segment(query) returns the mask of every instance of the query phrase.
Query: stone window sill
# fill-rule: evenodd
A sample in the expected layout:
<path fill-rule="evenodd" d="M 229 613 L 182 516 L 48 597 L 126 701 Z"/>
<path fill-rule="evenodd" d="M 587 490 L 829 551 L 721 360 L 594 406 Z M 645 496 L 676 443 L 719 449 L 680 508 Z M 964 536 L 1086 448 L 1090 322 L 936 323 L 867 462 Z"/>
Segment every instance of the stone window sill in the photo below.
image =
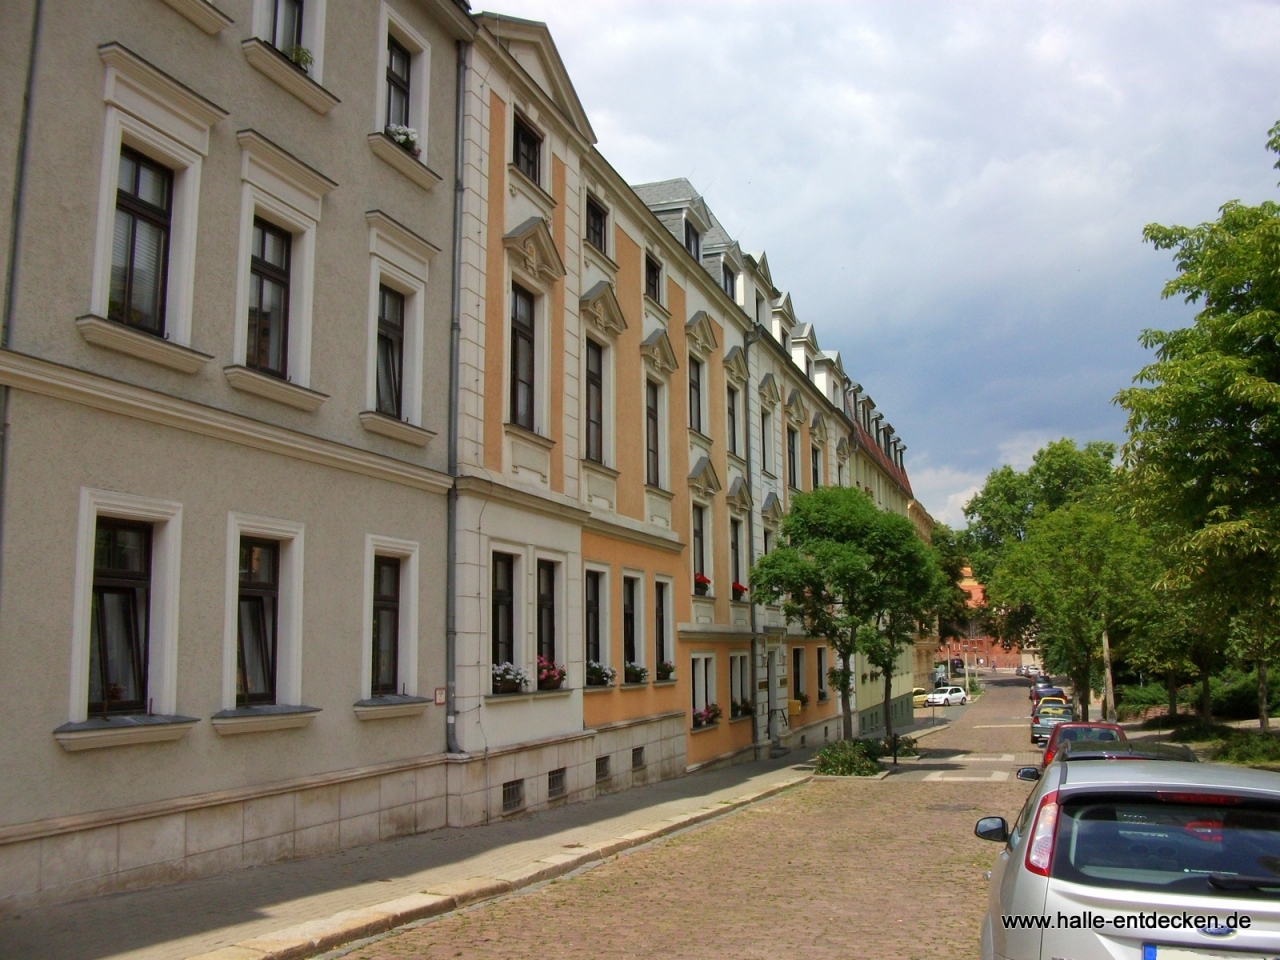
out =
<path fill-rule="evenodd" d="M 518 189 L 524 192 L 544 213 L 547 217 L 551 216 L 557 204 L 555 198 L 514 164 L 508 164 L 510 188 L 513 196 Z"/>
<path fill-rule="evenodd" d="M 433 432 L 375 411 L 361 411 L 358 416 L 364 430 L 416 446 L 424 447 L 437 435 Z"/>
<path fill-rule="evenodd" d="M 644 689 L 651 685 L 648 681 L 644 681 L 640 682 L 625 682 L 619 685 L 619 689 L 626 690 Z"/>
<path fill-rule="evenodd" d="M 90 314 L 76 319 L 77 329 L 84 340 L 90 344 L 138 358 L 184 373 L 190 374 L 198 372 L 211 360 L 212 356 L 162 338 L 145 333 L 96 315 Z"/>
<path fill-rule="evenodd" d="M 235 21 L 207 0 L 163 0 L 170 6 L 210 35 L 215 35 Z"/>
<path fill-rule="evenodd" d="M 567 698 L 574 692 L 574 688 L 562 688 L 556 690 L 534 691 L 504 694 L 485 694 L 484 703 L 491 705 L 501 703 L 528 702 L 540 699 Z"/>
<path fill-rule="evenodd" d="M 746 714 L 733 717 L 731 717 L 729 722 L 732 724 L 737 722 L 751 719 L 753 715 L 751 714 Z"/>
<path fill-rule="evenodd" d="M 508 421 L 504 423 L 504 430 L 507 435 L 526 441 L 549 451 L 555 447 L 554 440 L 522 426 Z"/>
<path fill-rule="evenodd" d="M 670 678 L 668 679 L 662 679 L 653 681 L 652 686 L 668 686 L 675 685 L 678 681 L 674 678 Z"/>
<path fill-rule="evenodd" d="M 309 412 L 314 412 L 328 399 L 327 395 L 251 369 L 241 365 L 224 366 L 224 375 L 229 385 L 234 389 L 249 393 Z"/>
<path fill-rule="evenodd" d="M 357 718 L 363 721 L 415 716 L 420 716 L 434 702 L 427 698 L 405 695 L 381 695 L 358 701 L 353 706 Z"/>
<path fill-rule="evenodd" d="M 142 743 L 180 740 L 199 720 L 193 717 L 158 715 L 124 715 L 64 724 L 53 731 L 54 738 L 65 751 L 72 752 Z"/>
<path fill-rule="evenodd" d="M 717 722 L 696 727 L 690 726 L 691 733 L 696 734 L 703 733 L 717 728 L 721 725 L 719 720 Z"/>
<path fill-rule="evenodd" d="M 593 685 L 589 684 L 583 687 L 583 692 L 586 694 L 597 693 L 610 691 L 616 688 L 614 684 L 607 684 Z"/>
<path fill-rule="evenodd" d="M 308 727 L 321 708 L 299 705 L 264 705 L 220 711 L 211 716 L 211 722 L 218 735 L 233 735 Z"/>
<path fill-rule="evenodd" d="M 251 65 L 318 113 L 327 114 L 340 100 L 296 66 L 280 52 L 261 39 L 251 38 L 241 43 L 245 58 Z"/>
<path fill-rule="evenodd" d="M 367 139 L 372 153 L 423 190 L 429 191 L 443 179 L 418 158 L 395 142 L 384 132 L 370 133 Z"/>

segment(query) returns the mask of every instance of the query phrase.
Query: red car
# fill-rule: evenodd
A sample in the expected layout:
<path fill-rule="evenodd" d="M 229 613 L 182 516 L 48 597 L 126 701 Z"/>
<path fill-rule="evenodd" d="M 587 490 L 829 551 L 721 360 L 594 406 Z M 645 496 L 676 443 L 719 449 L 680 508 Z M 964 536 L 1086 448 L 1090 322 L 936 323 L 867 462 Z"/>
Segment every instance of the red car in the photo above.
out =
<path fill-rule="evenodd" d="M 1071 722 L 1059 724 L 1053 728 L 1045 748 L 1042 763 L 1042 769 L 1052 761 L 1060 744 L 1066 740 L 1078 741 L 1082 740 L 1099 741 L 1126 741 L 1127 737 L 1122 729 L 1113 722 Z"/>

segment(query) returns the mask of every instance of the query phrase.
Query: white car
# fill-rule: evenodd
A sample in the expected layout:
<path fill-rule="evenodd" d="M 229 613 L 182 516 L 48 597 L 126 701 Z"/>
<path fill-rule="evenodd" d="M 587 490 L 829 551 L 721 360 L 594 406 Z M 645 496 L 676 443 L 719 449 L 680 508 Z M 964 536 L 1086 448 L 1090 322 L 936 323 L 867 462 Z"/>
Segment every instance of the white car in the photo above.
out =
<path fill-rule="evenodd" d="M 964 705 L 967 701 L 967 695 L 963 689 L 957 686 L 939 687 L 927 695 L 925 703 L 926 706 L 951 706 L 957 704 Z"/>

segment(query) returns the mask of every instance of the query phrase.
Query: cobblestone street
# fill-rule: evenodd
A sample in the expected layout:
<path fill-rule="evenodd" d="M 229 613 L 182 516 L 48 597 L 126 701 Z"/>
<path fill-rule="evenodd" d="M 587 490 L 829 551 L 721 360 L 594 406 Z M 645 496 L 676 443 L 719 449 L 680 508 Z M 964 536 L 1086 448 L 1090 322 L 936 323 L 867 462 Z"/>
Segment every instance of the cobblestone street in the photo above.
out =
<path fill-rule="evenodd" d="M 987 695 L 966 710 L 946 730 L 921 740 L 928 754 L 883 780 L 817 780 L 708 825 L 629 853 L 577 876 L 395 934 L 352 952 L 352 960 L 388 960 L 392 958 L 651 957 L 911 958 L 975 956 L 987 885 L 983 877 L 996 849 L 972 836 L 973 821 L 983 813 L 1014 815 L 1029 789 L 1011 777 L 1014 763 L 1039 757 L 1027 750 L 1026 685 L 1007 678 L 992 684 Z M 985 759 L 965 763 L 966 753 Z"/>

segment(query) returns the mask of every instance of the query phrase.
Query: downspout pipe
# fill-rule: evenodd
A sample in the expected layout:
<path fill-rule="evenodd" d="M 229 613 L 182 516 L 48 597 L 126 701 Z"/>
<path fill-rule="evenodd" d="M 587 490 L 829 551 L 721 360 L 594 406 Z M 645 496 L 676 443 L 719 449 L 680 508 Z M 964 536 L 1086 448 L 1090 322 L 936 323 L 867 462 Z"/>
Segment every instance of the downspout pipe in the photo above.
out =
<path fill-rule="evenodd" d="M 467 42 L 459 39 L 456 44 L 455 175 L 453 214 L 453 248 L 449 380 L 448 439 L 448 474 L 454 478 L 458 477 L 458 440 L 461 308 L 462 228 L 464 153 L 463 147 Z M 460 753 L 456 728 L 457 630 L 456 626 L 457 542 L 457 490 L 456 481 L 449 488 L 447 500 L 446 590 L 446 751 L 451 754 Z"/>
<path fill-rule="evenodd" d="M 14 183 L 10 217 L 9 244 L 2 326 L 0 330 L 0 349 L 10 349 L 16 306 L 18 273 L 23 222 L 26 178 L 28 161 L 33 94 L 44 0 L 34 0 L 22 110 L 18 135 Z M 0 386 L 0 557 L 2 553 L 5 512 L 4 506 L 7 476 L 9 427 L 8 413 L 10 390 L 9 386 Z"/>
<path fill-rule="evenodd" d="M 749 353 L 751 345 L 757 342 L 763 334 L 763 329 L 757 321 L 743 339 L 743 358 L 748 370 L 748 377 L 744 408 L 746 419 L 743 430 L 747 488 L 749 493 L 748 530 L 749 572 L 754 566 L 755 561 L 754 518 L 754 490 L 750 436 L 752 424 Z M 758 697 L 758 678 L 759 674 L 758 659 L 760 644 L 757 628 L 757 616 L 755 600 L 752 596 L 750 608 L 751 648 L 751 666 L 750 675 L 752 686 L 751 702 L 755 704 Z M 752 735 L 753 745 L 760 742 L 760 717 L 757 709 L 753 716 Z"/>

